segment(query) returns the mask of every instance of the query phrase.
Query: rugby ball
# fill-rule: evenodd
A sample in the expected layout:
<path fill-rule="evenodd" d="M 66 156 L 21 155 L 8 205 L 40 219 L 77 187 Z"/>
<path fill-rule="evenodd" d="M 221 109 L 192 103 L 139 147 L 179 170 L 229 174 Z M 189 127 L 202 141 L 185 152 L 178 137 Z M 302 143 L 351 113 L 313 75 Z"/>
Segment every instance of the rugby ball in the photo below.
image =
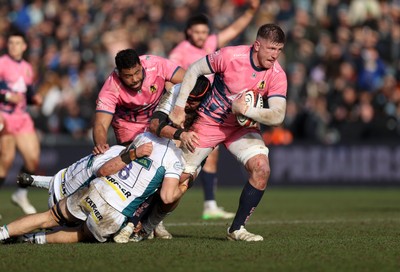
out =
<path fill-rule="evenodd" d="M 243 95 L 245 96 L 245 100 L 246 104 L 250 107 L 263 108 L 263 100 L 262 96 L 258 91 L 254 90 L 247 90 Z M 243 115 L 237 115 L 237 120 L 240 125 L 244 127 L 257 127 L 257 122 L 252 119 L 247 117 Z"/>

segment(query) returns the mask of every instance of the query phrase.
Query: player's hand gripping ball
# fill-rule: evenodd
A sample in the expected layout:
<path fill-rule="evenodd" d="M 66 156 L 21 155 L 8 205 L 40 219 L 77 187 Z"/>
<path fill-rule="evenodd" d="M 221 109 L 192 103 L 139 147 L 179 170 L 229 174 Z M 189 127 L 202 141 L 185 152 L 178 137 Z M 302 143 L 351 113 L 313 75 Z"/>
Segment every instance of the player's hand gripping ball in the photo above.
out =
<path fill-rule="evenodd" d="M 263 100 L 262 96 L 258 91 L 254 90 L 247 90 L 243 95 L 245 96 L 245 100 L 246 104 L 250 107 L 263 108 Z M 240 125 L 246 127 L 257 127 L 257 122 L 252 119 L 247 117 L 243 115 L 237 115 L 237 120 Z"/>

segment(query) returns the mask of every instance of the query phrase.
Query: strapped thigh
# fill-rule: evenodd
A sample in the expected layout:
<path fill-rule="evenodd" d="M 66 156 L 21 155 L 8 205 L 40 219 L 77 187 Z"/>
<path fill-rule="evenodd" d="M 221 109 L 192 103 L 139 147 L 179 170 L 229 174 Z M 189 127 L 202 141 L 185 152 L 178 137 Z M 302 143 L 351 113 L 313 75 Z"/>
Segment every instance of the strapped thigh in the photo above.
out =
<path fill-rule="evenodd" d="M 247 161 L 251 158 L 257 155 L 262 154 L 268 157 L 269 149 L 265 145 L 264 141 L 259 133 L 250 132 L 233 141 L 227 148 L 237 159 L 240 162 L 244 165 L 246 165 Z"/>
<path fill-rule="evenodd" d="M 77 222 L 71 222 L 66 219 L 63 214 L 60 207 L 60 202 L 57 202 L 51 209 L 51 214 L 54 220 L 61 226 L 65 226 L 72 227 L 77 225 Z"/>

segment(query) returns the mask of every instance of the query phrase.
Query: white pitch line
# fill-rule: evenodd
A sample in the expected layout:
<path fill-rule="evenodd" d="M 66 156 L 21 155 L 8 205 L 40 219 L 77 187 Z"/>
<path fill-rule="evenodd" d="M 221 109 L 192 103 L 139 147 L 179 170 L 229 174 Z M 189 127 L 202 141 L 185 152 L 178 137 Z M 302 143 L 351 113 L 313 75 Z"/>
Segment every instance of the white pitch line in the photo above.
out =
<path fill-rule="evenodd" d="M 260 221 L 251 221 L 246 225 L 274 225 L 295 224 L 293 225 L 300 224 L 326 224 L 349 223 L 376 223 L 389 222 L 400 223 L 400 218 L 361 218 L 359 219 L 337 219 L 315 220 L 282 220 Z M 180 227 L 189 226 L 226 226 L 230 225 L 230 222 L 212 222 L 208 221 L 206 222 L 189 222 L 169 223 L 165 223 L 166 226 Z"/>

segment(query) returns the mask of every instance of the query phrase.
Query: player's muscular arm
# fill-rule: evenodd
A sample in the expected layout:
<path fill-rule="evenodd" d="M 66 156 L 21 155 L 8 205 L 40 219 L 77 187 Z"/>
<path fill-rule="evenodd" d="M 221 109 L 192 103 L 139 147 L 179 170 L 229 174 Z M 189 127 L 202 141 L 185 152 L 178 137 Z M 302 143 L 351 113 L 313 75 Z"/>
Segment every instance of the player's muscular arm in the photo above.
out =
<path fill-rule="evenodd" d="M 248 3 L 249 6 L 247 10 L 237 19 L 230 25 L 226 28 L 220 32 L 218 34 L 218 47 L 222 47 L 224 46 L 238 36 L 249 24 L 252 20 L 260 5 L 260 0 L 249 0 Z"/>
<path fill-rule="evenodd" d="M 93 137 L 95 148 L 94 146 L 93 153 L 95 155 L 104 153 L 105 151 L 109 149 L 109 145 L 107 143 L 107 133 L 113 117 L 113 115 L 106 113 L 101 112 L 97 112 L 95 116 L 95 119 L 93 129 Z"/>
<path fill-rule="evenodd" d="M 173 124 L 177 126 L 182 127 L 185 119 L 185 114 L 184 110 L 187 99 L 191 91 L 194 87 L 199 76 L 204 75 L 211 74 L 212 72 L 209 67 L 207 63 L 206 57 L 204 57 L 190 65 L 188 69 L 185 74 L 179 94 L 174 108 L 169 116 L 170 120 Z"/>
<path fill-rule="evenodd" d="M 171 204 L 180 199 L 184 192 L 186 191 L 187 187 L 183 186 L 179 186 L 179 180 L 175 178 L 167 177 L 165 177 L 163 181 L 161 190 L 160 192 L 160 196 L 164 204 Z"/>
<path fill-rule="evenodd" d="M 174 84 L 177 84 L 182 82 L 186 71 L 184 70 L 186 69 L 180 68 L 175 72 L 175 73 L 171 79 L 170 82 Z M 170 84 L 169 88 L 172 87 Z"/>
<path fill-rule="evenodd" d="M 180 140 L 183 147 L 187 148 L 190 152 L 194 152 L 199 140 L 198 135 L 194 132 L 189 131 L 185 131 L 179 127 L 179 129 L 169 125 L 169 120 L 167 114 L 160 112 L 155 112 L 150 122 L 149 130 L 154 134 L 160 137 L 164 137 L 170 139 Z"/>
<path fill-rule="evenodd" d="M 96 173 L 97 177 L 106 176 L 113 174 L 121 170 L 128 164 L 135 159 L 151 155 L 153 148 L 151 141 L 147 143 L 143 144 L 136 148 L 137 149 L 127 147 L 120 155 L 113 158 L 102 165 Z"/>
<path fill-rule="evenodd" d="M 286 110 L 286 99 L 283 97 L 272 97 L 268 99 L 268 103 L 269 107 L 267 108 L 257 108 L 249 107 L 244 114 L 245 116 L 265 125 L 274 126 L 280 125 L 283 121 L 285 116 Z"/>

